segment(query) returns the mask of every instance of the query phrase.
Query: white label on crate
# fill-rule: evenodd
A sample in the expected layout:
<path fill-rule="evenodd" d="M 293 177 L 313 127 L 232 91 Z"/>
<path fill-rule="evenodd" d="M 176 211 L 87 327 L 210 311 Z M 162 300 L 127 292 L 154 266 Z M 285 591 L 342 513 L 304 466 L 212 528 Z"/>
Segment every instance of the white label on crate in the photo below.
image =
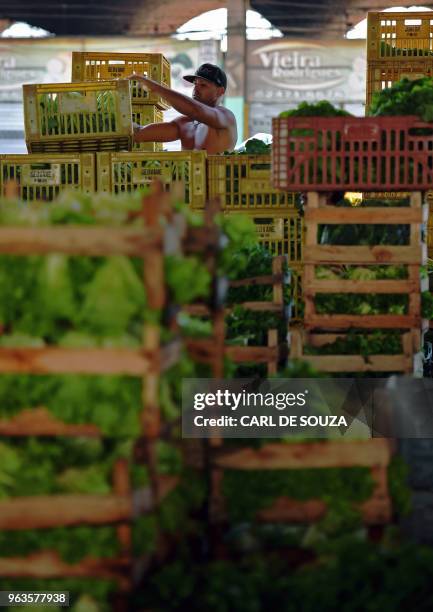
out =
<path fill-rule="evenodd" d="M 89 112 L 96 113 L 97 111 L 97 99 L 96 92 L 91 91 L 89 92 L 76 92 L 73 91 L 69 92 L 62 92 L 58 94 L 59 113 L 66 113 Z"/>
<path fill-rule="evenodd" d="M 284 221 L 282 218 L 274 219 L 270 220 L 262 218 L 255 218 L 254 221 L 257 233 L 258 233 L 258 238 L 262 240 L 284 240 Z"/>
<path fill-rule="evenodd" d="M 171 182 L 171 171 L 170 167 L 164 166 L 159 160 L 151 160 L 144 163 L 137 167 L 133 167 L 133 183 L 144 184 L 150 183 L 152 180 L 157 179 L 163 182 Z"/>
<path fill-rule="evenodd" d="M 410 192 L 365 192 L 361 194 L 361 200 L 382 199 L 404 199 L 410 196 Z"/>
<path fill-rule="evenodd" d="M 409 80 L 417 80 L 426 76 L 426 74 L 425 73 L 421 73 L 411 72 L 409 73 L 401 73 L 401 76 L 400 74 L 399 79 L 401 79 L 405 78 Z"/>
<path fill-rule="evenodd" d="M 50 164 L 48 168 L 40 168 L 29 165 L 23 165 L 21 172 L 21 184 L 29 186 L 50 185 L 56 186 L 61 184 L 61 169 L 60 164 Z"/>

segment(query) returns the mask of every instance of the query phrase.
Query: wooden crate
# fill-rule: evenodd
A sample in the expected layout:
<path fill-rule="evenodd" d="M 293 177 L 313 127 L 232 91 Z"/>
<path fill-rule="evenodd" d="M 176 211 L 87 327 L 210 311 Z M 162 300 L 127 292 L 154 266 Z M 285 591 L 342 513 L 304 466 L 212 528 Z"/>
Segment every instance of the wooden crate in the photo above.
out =
<path fill-rule="evenodd" d="M 145 75 L 157 82 L 168 87 L 171 85 L 170 63 L 161 53 L 120 53 L 88 52 L 72 52 L 72 82 L 96 81 L 123 78 L 127 77 L 134 73 Z M 133 80 L 131 90 L 131 100 L 133 104 L 152 104 L 163 110 L 171 107 L 159 94 L 144 90 Z"/>
<path fill-rule="evenodd" d="M 285 256 L 274 257 L 272 263 L 272 275 L 267 275 L 238 280 L 230 281 L 230 286 L 235 287 L 254 285 L 273 285 L 273 295 L 271 301 L 253 301 L 245 302 L 235 305 L 256 312 L 275 312 L 286 318 L 288 324 L 289 312 L 284 303 L 284 287 L 288 282 L 290 277 L 284 272 L 284 264 L 286 260 Z M 224 355 L 236 363 L 266 363 L 268 375 L 276 374 L 279 362 L 284 356 L 278 342 L 278 333 L 276 329 L 268 329 L 267 346 L 239 346 L 227 345 L 223 347 Z M 212 359 L 214 339 L 189 339 L 187 343 L 188 350 L 195 359 L 204 363 L 210 363 Z M 211 309 L 204 305 L 185 306 L 184 311 L 191 315 L 200 316 L 207 316 L 211 315 Z M 229 307 L 223 309 L 225 315 L 230 313 L 233 308 Z M 224 342 L 225 330 L 222 326 L 221 332 Z"/>
<path fill-rule="evenodd" d="M 0 557 L 0 576 L 11 578 L 27 577 L 44 578 L 84 577 L 116 580 L 123 601 L 118 610 L 128 610 L 127 593 L 132 587 L 132 574 L 140 575 L 141 570 L 134 566 L 131 531 L 133 518 L 155 511 L 162 500 L 177 484 L 178 478 L 162 478 L 157 474 L 155 442 L 160 432 L 158 384 L 161 371 L 175 363 L 180 353 L 169 346 L 162 347 L 159 327 L 148 323 L 143 328 L 143 347 L 137 350 L 119 349 L 64 349 L 50 345 L 42 349 L 26 348 L 1 348 L 0 373 L 50 374 L 65 373 L 128 375 L 143 378 L 143 409 L 141 420 L 143 435 L 148 440 L 150 485 L 145 489 L 133 491 L 129 478 L 129 467 L 126 459 L 116 462 L 113 478 L 113 492 L 108 495 L 53 495 L 13 498 L 0 501 L 0 530 L 47 529 L 77 525 L 99 525 L 116 524 L 121 553 L 118 557 L 109 559 L 86 558 L 75 564 L 65 563 L 58 554 L 48 550 L 25 557 Z M 159 311 L 165 304 L 165 288 L 163 268 L 165 230 L 160 223 L 160 214 L 167 213 L 170 195 L 158 191 L 143 200 L 144 228 L 93 228 L 79 227 L 20 228 L 0 227 L 0 252 L 14 255 L 45 254 L 55 252 L 79 255 L 137 255 L 145 260 L 143 276 L 149 307 Z M 24 410 L 13 418 L 0 420 L 0 436 L 100 436 L 101 432 L 91 424 L 70 425 L 54 418 L 45 407 Z M 185 228 L 169 215 L 170 238 L 180 247 Z"/>
<path fill-rule="evenodd" d="M 317 348 L 333 343 L 338 340 L 347 338 L 347 334 L 341 333 L 314 333 L 299 329 L 292 329 L 290 333 L 290 359 L 300 359 L 307 362 L 318 371 L 331 374 L 380 372 L 387 373 L 400 373 L 422 375 L 422 369 L 419 357 L 421 346 L 422 334 L 421 330 L 410 330 L 402 333 L 402 354 L 378 354 L 365 356 L 357 354 L 334 354 L 314 355 L 308 354 L 305 350 L 306 346 Z M 361 334 L 368 339 L 368 333 Z"/>
<path fill-rule="evenodd" d="M 305 306 L 304 317 L 305 331 L 291 330 L 291 357 L 305 360 L 320 371 L 332 373 L 367 372 L 401 372 L 419 375 L 422 370 L 419 356 L 424 332 L 428 329 L 428 322 L 422 319 L 421 306 L 421 293 L 428 289 L 428 280 L 421 277 L 421 265 L 426 264 L 426 246 L 423 239 L 423 228 L 428 212 L 427 206 L 422 204 L 421 194 L 417 192 L 410 194 L 410 207 L 339 207 L 326 204 L 326 197 L 310 191 L 305 212 L 306 240 L 303 285 Z M 342 246 L 318 244 L 318 227 L 322 224 L 376 224 L 380 225 L 401 224 L 410 225 L 409 246 L 374 245 L 370 246 Z M 341 294 L 392 294 L 407 295 L 409 311 L 405 314 L 323 314 L 316 311 L 316 298 L 318 294 Z M 402 353 L 394 355 L 385 354 L 368 356 L 340 354 L 308 355 L 304 349 L 305 344 L 317 348 L 344 338 L 349 330 L 357 330 L 366 336 L 377 329 L 388 330 L 399 329 L 404 331 L 402 338 Z M 404 265 L 407 270 L 407 279 L 364 280 L 344 279 L 316 279 L 316 267 L 320 265 L 339 265 L 343 264 L 369 265 L 374 264 Z"/>
<path fill-rule="evenodd" d="M 344 208 L 326 205 L 324 199 L 314 192 L 310 192 L 305 213 L 306 233 L 306 244 L 304 264 L 305 325 L 306 329 L 346 329 L 353 328 L 374 329 L 381 328 L 422 329 L 421 306 L 421 291 L 428 289 L 426 281 L 420 279 L 420 267 L 426 264 L 427 249 L 422 239 L 422 224 L 427 221 L 428 211 L 427 206 L 422 204 L 421 194 L 417 191 L 411 195 L 411 206 L 406 208 L 375 207 L 361 208 Z M 343 224 L 410 224 L 410 244 L 406 246 L 348 246 L 322 245 L 317 242 L 318 224 Z M 406 294 L 409 298 L 408 314 L 402 315 L 382 314 L 378 315 L 320 314 L 316 313 L 314 297 L 319 293 L 347 293 Z M 408 278 L 403 280 L 320 280 L 315 277 L 315 266 L 338 263 L 365 265 L 374 264 L 405 264 L 408 269 Z"/>
<path fill-rule="evenodd" d="M 125 80 L 85 83 L 64 83 L 23 85 L 25 133 L 27 146 L 29 153 L 56 153 L 129 150 L 132 144 L 132 123 L 130 93 L 130 82 Z"/>
<path fill-rule="evenodd" d="M 391 459 L 391 447 L 389 441 L 384 439 L 371 439 L 356 441 L 326 441 L 306 443 L 274 443 L 268 444 L 259 449 L 245 448 L 215 453 L 213 464 L 221 470 L 291 470 L 311 468 L 321 469 L 332 468 L 369 467 L 375 486 L 372 497 L 358 507 L 364 523 L 368 525 L 382 525 L 390 522 L 392 515 L 392 505 L 388 490 L 387 469 Z M 264 522 L 309 523 L 318 521 L 326 514 L 327 508 L 325 502 L 318 500 L 301 501 L 280 496 L 270 507 L 258 512 L 257 520 Z M 220 485 L 214 492 L 219 499 L 219 520 L 226 520 L 226 515 Z"/>

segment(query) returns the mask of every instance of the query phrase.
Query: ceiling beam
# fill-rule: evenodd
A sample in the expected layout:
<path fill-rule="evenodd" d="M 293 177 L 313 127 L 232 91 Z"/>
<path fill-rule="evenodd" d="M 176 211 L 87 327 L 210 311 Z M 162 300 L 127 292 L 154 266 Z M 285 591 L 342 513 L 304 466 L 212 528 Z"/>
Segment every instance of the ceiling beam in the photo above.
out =
<path fill-rule="evenodd" d="M 327 2 L 319 4 L 307 2 L 300 2 L 288 0 L 281 2 L 273 0 L 252 0 L 251 5 L 255 7 L 253 8 L 262 6 L 265 7 L 279 7 L 286 12 L 292 8 L 299 8 L 305 10 L 325 11 L 329 12 L 330 10 L 335 11 L 345 6 L 341 2 L 331 5 Z"/>

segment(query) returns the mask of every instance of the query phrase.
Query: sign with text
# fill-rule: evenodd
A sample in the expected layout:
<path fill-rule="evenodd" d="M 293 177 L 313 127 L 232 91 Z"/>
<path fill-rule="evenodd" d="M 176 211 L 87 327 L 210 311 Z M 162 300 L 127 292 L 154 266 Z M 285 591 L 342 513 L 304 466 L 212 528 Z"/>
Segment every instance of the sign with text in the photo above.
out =
<path fill-rule="evenodd" d="M 366 74 L 366 60 L 365 41 L 345 41 L 325 42 L 301 40 L 279 40 L 278 42 L 270 41 L 248 41 L 247 90 L 247 102 L 252 103 L 286 103 L 290 105 L 297 104 L 302 101 L 313 102 L 325 99 L 333 103 L 357 104 L 365 102 Z"/>

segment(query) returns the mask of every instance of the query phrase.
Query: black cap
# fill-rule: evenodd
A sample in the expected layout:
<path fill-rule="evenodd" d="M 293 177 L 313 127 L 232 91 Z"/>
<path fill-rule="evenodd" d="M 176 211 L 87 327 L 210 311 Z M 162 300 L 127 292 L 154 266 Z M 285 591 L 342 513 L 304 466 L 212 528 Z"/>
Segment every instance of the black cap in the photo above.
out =
<path fill-rule="evenodd" d="M 200 66 L 196 71 L 194 75 L 185 75 L 183 78 L 187 81 L 193 83 L 196 77 L 199 77 L 209 81 L 225 89 L 227 88 L 227 78 L 225 72 L 219 67 L 215 65 L 209 63 L 205 63 Z"/>

